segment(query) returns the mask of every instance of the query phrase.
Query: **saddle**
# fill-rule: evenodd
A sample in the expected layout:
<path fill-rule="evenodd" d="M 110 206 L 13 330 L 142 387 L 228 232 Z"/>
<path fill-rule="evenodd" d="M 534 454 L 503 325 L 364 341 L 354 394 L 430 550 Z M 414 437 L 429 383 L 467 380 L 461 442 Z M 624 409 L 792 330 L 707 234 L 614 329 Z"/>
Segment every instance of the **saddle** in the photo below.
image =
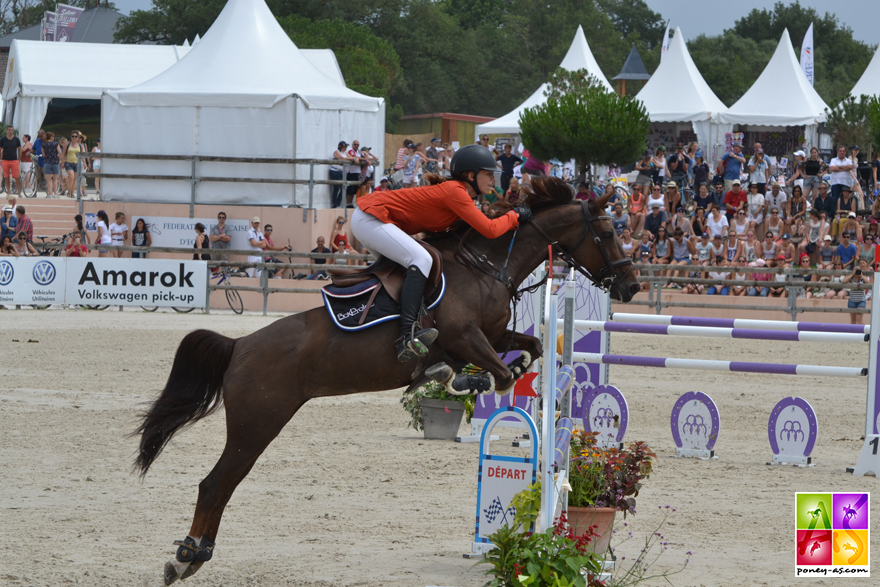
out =
<path fill-rule="evenodd" d="M 399 304 L 401 291 L 405 277 L 406 268 L 385 257 L 379 257 L 376 261 L 367 266 L 331 266 L 327 265 L 325 270 L 330 277 L 333 285 L 339 288 L 348 288 L 375 278 L 379 280 L 387 293 Z M 443 269 L 441 256 L 438 250 L 425 242 L 416 240 L 430 255 L 433 262 L 425 289 L 425 300 L 429 299 L 442 282 Z"/>

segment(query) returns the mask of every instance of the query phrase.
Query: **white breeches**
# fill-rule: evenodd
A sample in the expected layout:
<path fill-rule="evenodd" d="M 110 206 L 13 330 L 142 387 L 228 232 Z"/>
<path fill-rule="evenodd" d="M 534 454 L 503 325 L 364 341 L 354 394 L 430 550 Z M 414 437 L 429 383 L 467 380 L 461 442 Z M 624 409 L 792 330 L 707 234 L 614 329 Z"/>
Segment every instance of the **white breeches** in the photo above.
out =
<path fill-rule="evenodd" d="M 350 223 L 352 233 L 372 254 L 385 256 L 406 268 L 412 265 L 416 265 L 425 276 L 429 275 L 432 265 L 432 259 L 428 252 L 412 238 L 394 224 L 385 223 L 360 209 L 355 207 Z"/>

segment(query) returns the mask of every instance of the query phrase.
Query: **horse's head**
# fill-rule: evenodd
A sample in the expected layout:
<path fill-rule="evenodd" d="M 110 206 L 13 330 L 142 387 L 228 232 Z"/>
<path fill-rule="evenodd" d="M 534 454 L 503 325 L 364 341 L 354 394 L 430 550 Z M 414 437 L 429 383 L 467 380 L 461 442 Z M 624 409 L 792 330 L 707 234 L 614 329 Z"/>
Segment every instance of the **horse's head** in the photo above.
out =
<path fill-rule="evenodd" d="M 612 299 L 628 303 L 641 288 L 632 271 L 632 260 L 626 256 L 610 219 L 604 210 L 612 194 L 590 201 L 574 200 L 571 188 L 562 179 L 550 177 L 533 178 L 527 201 L 534 214 L 533 224 L 538 231 L 544 233 L 558 255 L 591 280 L 596 286 L 609 291 Z"/>

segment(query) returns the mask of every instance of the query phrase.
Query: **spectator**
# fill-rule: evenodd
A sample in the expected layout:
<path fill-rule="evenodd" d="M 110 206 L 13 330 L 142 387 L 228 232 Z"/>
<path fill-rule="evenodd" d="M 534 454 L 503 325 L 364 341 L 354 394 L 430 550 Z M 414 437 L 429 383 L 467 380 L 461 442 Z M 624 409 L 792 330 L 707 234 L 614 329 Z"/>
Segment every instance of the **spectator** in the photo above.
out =
<path fill-rule="evenodd" d="M 681 195 L 678 189 L 678 185 L 672 181 L 666 183 L 665 204 L 665 209 L 668 213 L 670 217 L 676 209 L 682 204 L 681 199 Z"/>
<path fill-rule="evenodd" d="M 666 146 L 661 145 L 656 148 L 654 155 L 652 175 L 653 185 L 660 186 L 666 183 L 667 167 L 666 154 Z"/>
<path fill-rule="evenodd" d="M 430 141 L 429 147 L 427 148 L 426 153 L 427 171 L 433 173 L 439 173 L 439 165 L 441 149 L 439 148 L 441 143 L 439 138 L 434 137 Z"/>
<path fill-rule="evenodd" d="M 54 197 L 58 194 L 59 186 L 60 163 L 61 157 L 61 148 L 59 143 L 55 139 L 55 134 L 50 131 L 45 134 L 46 139 L 42 145 L 43 161 L 44 159 L 43 169 L 46 179 L 48 197 Z"/>
<path fill-rule="evenodd" d="M 641 239 L 639 243 L 639 258 L 643 258 L 642 257 L 644 253 L 648 253 L 650 259 L 654 257 L 654 249 L 652 241 L 652 235 L 648 231 L 644 231 L 641 236 Z"/>
<path fill-rule="evenodd" d="M 372 148 L 367 146 L 361 148 L 360 152 L 360 156 L 362 164 L 358 176 L 358 184 L 361 185 L 368 179 L 374 181 L 375 166 L 379 164 L 379 159 L 371 153 Z"/>
<path fill-rule="evenodd" d="M 726 258 L 726 247 L 725 243 L 726 235 L 715 235 L 712 239 L 712 246 L 713 256 L 716 262 L 720 262 Z"/>
<path fill-rule="evenodd" d="M 438 161 L 438 173 L 443 177 L 450 177 L 450 167 L 451 159 L 455 151 L 450 145 L 444 143 L 442 146 L 442 150 Z"/>
<path fill-rule="evenodd" d="M 820 212 L 825 213 L 826 217 L 833 218 L 836 212 L 837 204 L 837 200 L 829 192 L 828 183 L 823 181 L 819 187 L 819 196 L 812 201 L 812 208 Z"/>
<path fill-rule="evenodd" d="M 724 190 L 726 193 L 733 190 L 734 182 L 739 183 L 742 172 L 742 166 L 746 164 L 746 160 L 742 153 L 742 147 L 739 142 L 735 142 L 732 151 L 725 154 L 721 159 L 720 164 L 723 168 Z"/>
<path fill-rule="evenodd" d="M 648 150 L 643 154 L 643 158 L 635 163 L 635 169 L 638 173 L 635 184 L 636 186 L 640 186 L 640 190 L 644 187 L 646 188 L 653 184 L 653 179 L 652 172 L 654 168 L 653 155 L 652 150 Z"/>
<path fill-rule="evenodd" d="M 828 234 L 829 228 L 827 222 L 824 221 L 819 211 L 814 207 L 810 212 L 810 218 L 809 223 L 805 228 L 805 235 L 798 247 L 799 254 L 806 252 L 811 256 L 811 264 L 812 264 L 814 254 L 818 251 L 818 244 Z"/>
<path fill-rule="evenodd" d="M 518 164 L 522 164 L 523 160 L 518 155 L 512 154 L 512 144 L 508 143 L 504 145 L 504 153 L 496 157 L 497 163 L 502 170 L 500 181 L 502 191 L 506 193 L 508 191 L 510 183 L 513 178 L 513 168 Z"/>
<path fill-rule="evenodd" d="M 520 185 L 518 178 L 513 177 L 510 181 L 508 189 L 505 193 L 503 200 L 504 202 L 513 206 L 519 205 L 521 200 Z"/>
<path fill-rule="evenodd" d="M 650 264 L 650 253 L 643 253 L 637 261 L 643 264 L 648 265 Z M 648 291 L 651 286 L 651 282 L 646 280 L 640 280 L 640 285 L 641 291 Z M 633 275 L 638 278 L 642 276 L 642 270 L 633 268 L 632 271 Z M 652 275 L 652 272 L 648 270 L 648 275 Z"/>
<path fill-rule="evenodd" d="M 786 263 L 793 264 L 796 259 L 796 248 L 791 242 L 789 233 L 782 234 L 782 239 L 777 243 L 778 247 L 778 254 L 784 255 Z"/>
<path fill-rule="evenodd" d="M 0 256 L 10 256 L 17 257 L 18 253 L 13 243 L 11 236 L 5 235 L 0 238 Z"/>
<path fill-rule="evenodd" d="M 348 184 L 346 194 L 346 207 L 353 208 L 352 200 L 360 184 L 359 178 L 361 171 L 361 166 L 365 165 L 365 161 L 360 154 L 360 144 L 358 140 L 353 140 L 346 154 L 348 158 L 352 161 L 352 165 L 348 170 L 346 177 Z"/>
<path fill-rule="evenodd" d="M 874 190 L 880 189 L 880 183 L 878 183 L 878 173 L 880 173 L 880 146 L 874 148 L 874 158 L 871 164 L 872 169 L 873 181 L 873 186 Z"/>
<path fill-rule="evenodd" d="M 729 226 L 728 218 L 725 215 L 721 214 L 720 208 L 716 203 L 712 208 L 710 216 L 706 220 L 706 226 L 708 230 L 703 232 L 708 232 L 713 236 L 716 234 L 722 234 L 726 232 Z M 697 234 L 701 234 L 698 231 Z"/>
<path fill-rule="evenodd" d="M 484 201 L 481 205 L 480 208 L 482 213 L 487 216 L 490 216 L 490 209 L 491 205 L 488 201 Z"/>
<path fill-rule="evenodd" d="M 841 194 L 836 203 L 836 216 L 832 224 L 831 235 L 834 237 L 842 233 L 847 222 L 851 212 L 855 219 L 858 201 L 852 196 L 852 192 L 849 186 L 842 186 L 841 190 Z"/>
<path fill-rule="evenodd" d="M 111 244 L 115 247 L 121 247 L 125 246 L 129 236 L 129 228 L 125 223 L 125 214 L 122 212 L 116 212 L 115 217 L 115 222 L 109 226 L 111 238 Z M 117 258 L 121 258 L 123 251 L 119 250 L 111 250 L 111 256 Z"/>
<path fill-rule="evenodd" d="M 759 190 L 760 185 L 754 182 L 750 182 L 749 187 L 749 192 L 747 196 L 747 204 L 746 208 L 747 214 L 747 219 L 749 223 L 749 229 L 756 231 L 763 228 L 765 199 L 763 194 Z"/>
<path fill-rule="evenodd" d="M 6 135 L 0 139 L 0 150 L 2 150 L 2 167 L 6 188 L 6 193 L 10 194 L 14 192 L 11 188 L 11 178 L 16 178 L 17 192 L 21 197 L 21 186 L 19 166 L 22 144 L 19 138 L 15 136 L 15 131 L 12 125 L 6 127 Z"/>
<path fill-rule="evenodd" d="M 783 285 L 775 285 L 770 287 L 769 296 L 787 298 L 788 294 L 787 288 Z M 774 264 L 771 260 L 767 263 L 773 263 L 769 266 L 780 268 L 790 268 L 790 265 L 785 264 L 784 255 L 778 255 Z M 777 273 L 773 275 L 773 280 L 774 284 L 783 284 L 787 281 L 788 277 L 785 273 Z"/>
<path fill-rule="evenodd" d="M 840 299 L 842 300 L 847 298 L 847 290 L 836 288 L 829 288 L 826 292 L 824 296 L 825 299 Z M 844 276 L 840 275 L 834 275 L 829 278 L 825 277 L 821 278 L 820 281 L 830 281 L 831 284 L 843 282 Z M 832 268 L 836 271 L 843 271 L 843 264 L 839 261 L 834 261 Z"/>
<path fill-rule="evenodd" d="M 329 254 L 333 252 L 324 246 L 325 244 L 325 238 L 319 236 L 316 241 L 317 247 L 311 250 L 311 253 L 324 254 Z M 327 275 L 325 271 L 316 268 L 311 270 L 310 274 L 307 278 L 308 280 L 327 279 Z M 316 266 L 319 265 L 324 265 L 328 262 L 326 258 L 311 258 L 309 263 Z M 299 274 L 296 278 L 301 278 Z"/>
<path fill-rule="evenodd" d="M 17 236 L 17 240 L 13 243 L 17 252 L 17 256 L 37 256 L 38 254 L 31 241 L 28 240 L 25 232 L 20 231 Z"/>
<path fill-rule="evenodd" d="M 719 205 L 723 210 L 725 192 L 724 187 L 723 180 L 720 182 L 713 182 L 714 187 L 714 191 L 712 195 L 715 203 Z M 720 177 L 716 175 L 716 179 Z"/>
<path fill-rule="evenodd" d="M 61 144 L 63 149 L 62 158 L 64 163 L 63 186 L 69 197 L 74 198 L 77 196 L 76 191 L 76 182 L 77 154 L 81 152 L 86 152 L 81 142 L 81 136 L 79 131 L 72 131 L 70 141 L 65 145 Z"/>
<path fill-rule="evenodd" d="M 805 178 L 803 184 L 807 199 L 813 203 L 818 194 L 820 184 L 822 183 L 822 177 L 829 168 L 819 157 L 818 147 L 812 147 L 810 151 L 810 158 L 804 162 L 804 170 Z"/>
<path fill-rule="evenodd" d="M 690 161 L 685 152 L 685 148 L 683 144 L 679 143 L 676 148 L 676 152 L 667 159 L 667 168 L 669 176 L 669 182 L 675 185 L 683 185 L 687 180 Z M 670 208 L 674 210 L 674 207 Z"/>
<path fill-rule="evenodd" d="M 696 254 L 696 249 L 691 241 L 684 238 L 684 231 L 680 228 L 676 227 L 673 231 L 672 250 L 672 259 L 670 263 L 671 266 L 681 266 L 688 265 L 691 257 Z M 680 277 L 684 277 L 684 272 L 674 272 L 670 271 L 670 276 Z"/>
<path fill-rule="evenodd" d="M 851 176 L 851 189 L 853 197 L 858 201 L 858 208 L 864 207 L 865 198 L 861 187 L 859 175 L 863 173 L 860 169 L 859 153 L 861 149 L 856 145 L 851 146 L 851 159 L 853 166 L 850 172 Z M 870 174 L 869 170 L 870 168 L 866 166 L 867 177 L 863 176 L 867 187 Z"/>
<path fill-rule="evenodd" d="M 735 264 L 735 268 L 731 275 L 731 279 L 740 282 L 744 282 L 748 279 L 748 274 L 744 269 L 746 261 L 744 257 L 738 257 Z M 749 288 L 744 285 L 735 285 L 730 287 L 729 291 L 730 295 L 739 297 L 748 295 Z"/>
<path fill-rule="evenodd" d="M 759 296 L 760 297 L 767 297 L 769 294 L 769 287 L 762 285 L 749 287 L 748 296 L 753 297 Z M 752 279 L 756 281 L 767 282 L 771 281 L 771 274 L 765 273 L 752 273 Z M 750 267 L 761 268 L 767 265 L 763 259 L 757 259 L 749 264 Z"/>
<path fill-rule="evenodd" d="M 256 216 L 252 218 L 251 228 L 248 231 L 248 240 L 251 251 L 259 253 L 265 250 L 267 244 L 264 236 L 260 228 L 260 218 Z M 247 256 L 247 263 L 263 263 L 263 256 L 259 254 Z M 260 277 L 261 269 L 256 267 L 251 267 L 247 269 L 248 277 Z"/>
<path fill-rule="evenodd" d="M 0 242 L 4 239 L 2 238 L 9 237 L 12 241 L 16 233 L 17 218 L 13 213 L 13 208 L 11 205 L 3 206 L 2 213 L 0 216 Z"/>
<path fill-rule="evenodd" d="M 522 183 L 529 184 L 532 176 L 542 176 L 546 175 L 546 163 L 529 153 L 526 157 L 526 162 L 521 166 L 522 179 Z"/>
<path fill-rule="evenodd" d="M 193 226 L 197 236 L 196 236 L 193 247 L 197 251 L 193 255 L 193 260 L 211 261 L 211 255 L 204 253 L 204 250 L 210 249 L 210 241 L 209 237 L 205 232 L 205 226 L 201 223 L 197 223 Z"/>
<path fill-rule="evenodd" d="M 33 144 L 30 135 L 25 134 L 23 137 L 24 141 L 20 151 L 19 174 L 22 177 L 19 183 L 23 184 L 27 179 L 32 163 Z M 25 185 L 24 187 L 26 190 L 29 186 Z"/>
<path fill-rule="evenodd" d="M 735 230 L 728 230 L 726 233 L 725 243 L 726 245 L 725 258 L 730 265 L 738 258 L 744 255 L 744 242 L 737 239 Z"/>
<path fill-rule="evenodd" d="M 266 224 L 264 231 L 264 236 L 267 244 L 265 248 L 266 251 L 291 251 L 291 247 L 288 245 L 275 245 L 272 236 L 274 229 L 271 224 Z M 289 278 L 291 274 L 291 268 L 278 269 L 270 272 L 270 277 L 280 279 Z M 275 256 L 268 256 L 264 259 L 266 263 L 283 263 L 282 260 Z"/>
<path fill-rule="evenodd" d="M 407 147 L 414 142 L 409 139 L 405 139 L 403 143 L 403 147 L 398 150 L 397 156 L 394 169 L 396 170 L 400 170 L 404 168 L 405 160 L 405 156 L 407 152 Z"/>
<path fill-rule="evenodd" d="M 146 223 L 143 218 L 139 218 L 136 222 L 134 229 L 132 231 L 132 246 L 139 247 L 148 247 L 152 246 L 151 236 Z M 215 241 L 209 236 L 211 244 L 211 248 L 228 248 L 228 241 L 224 243 L 221 241 Z M 132 258 L 146 258 L 148 252 L 132 252 Z M 217 247 L 218 243 L 226 244 L 226 247 Z M 225 215 L 222 217 L 225 219 Z"/>
<path fill-rule="evenodd" d="M 74 232 L 71 237 L 71 242 L 67 244 L 65 249 L 62 253 L 63 256 L 68 257 L 88 257 L 88 248 L 82 241 L 81 233 L 77 232 Z"/>
<path fill-rule="evenodd" d="M 496 158 L 499 154 L 497 150 L 494 146 L 490 144 L 488 135 L 482 135 L 479 142 L 477 143 L 486 148 L 489 149 Z"/>
<path fill-rule="evenodd" d="M 349 144 L 341 140 L 338 144 L 337 149 L 333 154 L 333 159 L 353 163 L 352 159 L 347 155 L 346 150 Z M 343 185 L 332 185 L 331 208 L 339 208 L 342 204 Z M 339 181 L 343 180 L 343 173 L 344 167 L 340 164 L 335 165 L 331 165 L 329 169 L 329 179 Z"/>
<path fill-rule="evenodd" d="M 94 173 L 99 174 L 101 173 L 101 159 L 99 155 L 101 152 L 101 139 L 99 138 L 96 143 L 91 152 L 98 155 L 93 155 L 91 159 L 91 168 Z M 100 177 L 95 176 L 94 181 L 96 190 L 100 195 Z"/>
<path fill-rule="evenodd" d="M 635 248 L 635 241 L 632 237 L 630 228 L 624 228 L 620 238 L 622 248 L 626 257 L 634 258 Z"/>
<path fill-rule="evenodd" d="M 112 245 L 112 237 L 109 228 L 109 218 L 104 210 L 99 210 L 97 217 L 98 221 L 96 226 L 97 230 L 96 245 Z M 105 257 L 112 256 L 111 250 L 99 250 L 99 257 Z"/>
<path fill-rule="evenodd" d="M 416 144 L 410 143 L 406 148 L 406 153 L 404 157 L 404 169 L 403 188 L 418 187 L 418 182 L 419 171 L 421 164 L 421 158 L 416 151 Z"/>
<path fill-rule="evenodd" d="M 852 241 L 858 244 L 862 243 L 864 241 L 862 231 L 862 227 L 857 218 L 856 212 L 850 211 L 846 218 L 842 219 L 841 228 L 840 232 L 849 232 Z"/>
<path fill-rule="evenodd" d="M 229 233 L 229 228 L 226 224 L 227 214 L 221 210 L 217 216 L 218 224 L 210 226 L 209 239 L 211 243 L 211 248 L 222 250 L 230 250 L 232 237 Z M 221 258 L 228 260 L 226 257 Z"/>
<path fill-rule="evenodd" d="M 651 261 L 654 265 L 669 265 L 671 261 L 673 252 L 672 239 L 668 238 L 665 227 L 660 227 L 658 231 L 658 235 L 653 247 L 654 256 Z M 671 272 L 659 272 L 660 276 L 671 276 Z"/>
<path fill-rule="evenodd" d="M 804 181 L 806 178 L 805 166 L 804 164 L 806 155 L 803 150 L 799 150 L 794 153 L 795 160 L 794 169 L 791 176 L 788 179 L 788 183 L 794 186 L 800 186 L 803 190 Z"/>
<path fill-rule="evenodd" d="M 732 189 L 726 193 L 724 197 L 725 210 L 728 221 L 732 221 L 737 212 L 741 210 L 745 210 L 748 199 L 746 192 L 741 189 L 740 179 L 732 180 Z"/>
<path fill-rule="evenodd" d="M 850 242 L 850 232 L 843 232 L 841 236 L 841 243 L 836 247 L 835 258 L 842 263 L 844 269 L 848 270 L 852 269 L 855 265 L 856 260 L 859 256 L 858 246 Z"/>
<path fill-rule="evenodd" d="M 379 182 L 379 186 L 374 189 L 373 191 L 377 192 L 388 191 L 388 178 L 386 177 L 382 177 Z"/>
<path fill-rule="evenodd" d="M 785 224 L 780 217 L 780 213 L 778 208 L 774 206 L 771 208 L 765 224 L 765 232 L 773 237 L 774 240 L 779 240 L 785 232 L 786 228 Z"/>
<path fill-rule="evenodd" d="M 648 195 L 646 204 L 647 210 L 651 211 L 655 204 L 659 204 L 664 223 L 667 219 L 666 214 L 666 199 L 661 190 L 661 186 L 656 185 L 652 187 L 652 191 L 650 195 Z"/>
<path fill-rule="evenodd" d="M 780 220 L 784 220 L 788 217 L 785 214 L 785 203 L 788 198 L 785 192 L 781 190 L 779 182 L 773 181 L 770 185 L 770 190 L 764 195 L 765 201 L 765 207 L 764 211 L 765 217 L 768 216 L 770 211 L 775 207 L 779 212 L 779 216 Z"/>
<path fill-rule="evenodd" d="M 700 265 L 710 265 L 714 260 L 713 246 L 709 239 L 709 233 L 703 233 L 699 242 L 694 245 L 697 252 L 697 259 Z"/>
<path fill-rule="evenodd" d="M 832 238 L 830 235 L 826 235 L 823 239 L 822 246 L 819 251 L 817 268 L 822 269 L 832 269 L 837 261 L 835 260 L 836 252 L 836 248 L 832 247 Z"/>
<path fill-rule="evenodd" d="M 864 244 L 861 248 L 861 251 L 859 259 L 865 259 L 868 263 L 870 267 L 874 267 L 875 257 L 875 241 L 874 236 L 870 234 L 866 234 L 864 237 Z"/>
<path fill-rule="evenodd" d="M 749 264 L 761 258 L 761 250 L 762 248 L 753 231 L 749 231 L 746 236 L 746 240 L 741 241 L 743 254 Z"/>
<path fill-rule="evenodd" d="M 356 199 L 370 194 L 373 190 L 373 179 L 367 178 L 358 188 L 356 195 Z"/>
<path fill-rule="evenodd" d="M 345 218 L 339 215 L 336 220 L 336 224 L 330 235 L 331 249 L 333 253 L 341 253 L 351 248 L 348 240 L 346 231 L 344 230 Z"/>
<path fill-rule="evenodd" d="M 836 200 L 840 197 L 843 187 L 850 188 L 852 183 L 852 175 L 853 163 L 851 159 L 847 157 L 846 149 L 843 145 L 839 145 L 837 152 L 837 157 L 831 159 L 828 169 L 831 171 L 831 196 Z"/>
<path fill-rule="evenodd" d="M 614 211 L 611 217 L 613 226 L 618 236 L 622 235 L 624 228 L 631 227 L 630 222 L 630 217 L 624 213 L 622 204 L 619 202 L 614 205 Z"/>
<path fill-rule="evenodd" d="M 792 194 L 790 199 L 786 200 L 785 205 L 786 210 L 785 215 L 789 224 L 789 232 L 796 237 L 803 237 L 805 229 L 805 220 L 807 209 L 807 203 L 803 195 L 803 190 L 798 186 L 792 187 Z"/>
<path fill-rule="evenodd" d="M 697 235 L 710 231 L 707 225 L 707 217 L 704 210 L 701 208 L 697 208 L 693 218 L 690 220 L 691 230 L 689 239 L 693 241 L 697 239 Z M 726 223 L 726 218 L 722 216 L 722 217 Z"/>
<path fill-rule="evenodd" d="M 701 184 L 698 188 L 698 192 L 694 198 L 694 205 L 696 209 L 701 209 L 708 210 L 711 205 L 715 202 L 715 198 L 708 192 L 708 188 L 706 184 Z"/>
<path fill-rule="evenodd" d="M 29 243 L 33 241 L 33 234 L 34 228 L 30 218 L 26 215 L 24 206 L 19 205 L 15 207 L 16 215 L 16 221 L 15 228 L 18 233 L 19 240 L 21 238 L 21 234 L 25 234 L 27 242 Z"/>
<path fill-rule="evenodd" d="M 867 274 L 868 269 L 866 261 L 862 261 L 859 266 L 854 268 L 852 274 L 843 278 L 843 283 L 862 284 L 869 284 L 873 281 Z M 866 290 L 850 289 L 848 296 L 848 308 L 852 310 L 866 308 Z M 862 313 L 850 313 L 850 319 L 852 324 L 863 324 Z"/>
<path fill-rule="evenodd" d="M 655 201 L 651 206 L 651 214 L 645 218 L 644 227 L 642 234 L 643 236 L 647 233 L 652 234 L 656 239 L 660 228 L 666 226 L 665 216 L 661 214 L 661 205 Z"/>
<path fill-rule="evenodd" d="M 706 194 L 708 194 L 709 173 L 710 169 L 708 164 L 704 159 L 704 155 L 702 150 L 697 150 L 695 154 L 695 160 L 692 168 L 693 176 L 693 183 L 694 189 L 699 191 L 703 187 L 707 188 Z"/>
<path fill-rule="evenodd" d="M 764 153 L 759 143 L 756 143 L 755 153 L 748 163 L 750 184 L 753 183 L 757 184 L 758 192 L 763 196 L 766 192 L 766 186 L 769 181 L 770 171 L 769 165 L 765 159 Z"/>
<path fill-rule="evenodd" d="M 43 153 L 43 144 L 46 139 L 46 134 L 44 130 L 40 129 L 37 134 L 37 138 L 34 142 L 33 155 L 36 159 L 34 161 L 37 166 L 35 170 L 35 179 L 37 190 L 41 185 L 45 184 L 45 177 L 43 171 L 44 162 Z"/>
<path fill-rule="evenodd" d="M 676 209 L 676 213 L 671 225 L 667 225 L 671 232 L 672 231 L 677 228 L 682 230 L 684 237 L 688 238 L 693 234 L 690 220 L 684 216 L 684 209 L 680 206 Z M 706 231 L 704 230 L 700 232 Z"/>
<path fill-rule="evenodd" d="M 694 270 L 688 272 L 688 277 L 692 279 L 700 279 L 702 276 L 702 272 L 698 270 L 701 265 L 697 255 L 692 255 L 690 263 L 694 268 Z M 686 284 L 682 289 L 682 293 L 700 295 L 704 293 L 705 287 L 703 284 Z"/>
<path fill-rule="evenodd" d="M 711 271 L 709 271 L 709 278 L 717 282 L 730 279 L 730 275 L 729 271 L 725 270 L 724 261 L 716 257 Z M 707 295 L 716 295 L 727 296 L 729 292 L 729 286 L 718 283 L 717 284 L 710 286 L 707 291 Z"/>
<path fill-rule="evenodd" d="M 650 187 L 637 184 L 632 186 L 632 192 L 628 204 L 628 213 L 631 218 L 631 225 L 632 229 L 635 234 L 640 234 L 643 226 L 645 211 L 645 204 L 646 200 L 641 189 L 650 189 Z"/>
<path fill-rule="evenodd" d="M 91 244 L 90 238 L 84 226 L 83 219 L 82 215 L 78 214 L 74 216 L 74 222 L 75 224 L 73 232 L 79 233 L 81 236 L 82 243 L 87 245 Z"/>
<path fill-rule="evenodd" d="M 730 225 L 730 228 L 735 230 L 737 237 L 741 240 L 745 240 L 748 232 L 750 232 L 750 228 L 753 223 L 749 223 L 745 208 L 741 208 L 736 213 L 733 220 Z"/>

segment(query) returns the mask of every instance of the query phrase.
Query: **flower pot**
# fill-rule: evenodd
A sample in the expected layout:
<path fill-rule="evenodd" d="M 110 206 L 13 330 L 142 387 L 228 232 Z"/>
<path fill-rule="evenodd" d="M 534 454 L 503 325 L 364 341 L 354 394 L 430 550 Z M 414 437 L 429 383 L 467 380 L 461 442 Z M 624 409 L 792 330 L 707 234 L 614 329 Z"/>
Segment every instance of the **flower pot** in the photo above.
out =
<path fill-rule="evenodd" d="M 458 434 L 465 407 L 463 402 L 422 398 L 419 402 L 423 418 L 424 439 L 439 439 L 450 440 L 455 438 Z"/>
<path fill-rule="evenodd" d="M 586 532 L 589 527 L 595 525 L 594 532 L 600 536 L 589 543 L 590 550 L 600 556 L 604 556 L 609 547 L 613 524 L 617 509 L 604 507 L 568 507 L 568 521 L 575 534 L 580 535 Z"/>

